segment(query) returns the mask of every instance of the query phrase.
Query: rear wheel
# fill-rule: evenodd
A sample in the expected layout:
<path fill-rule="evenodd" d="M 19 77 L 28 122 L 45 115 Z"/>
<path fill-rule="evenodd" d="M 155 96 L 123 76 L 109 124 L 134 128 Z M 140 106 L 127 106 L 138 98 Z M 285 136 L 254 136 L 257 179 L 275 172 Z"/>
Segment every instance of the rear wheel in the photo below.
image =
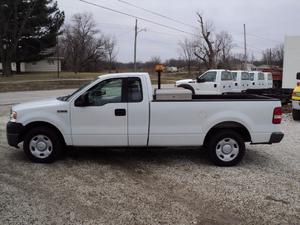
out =
<path fill-rule="evenodd" d="M 219 166 L 233 166 L 237 164 L 241 161 L 244 156 L 245 152 L 245 144 L 243 138 L 237 133 L 231 130 L 221 130 L 215 133 L 213 133 L 209 140 L 207 145 L 209 152 L 209 156 L 213 163 Z"/>
<path fill-rule="evenodd" d="M 293 109 L 292 114 L 294 120 L 300 120 L 300 110 Z"/>
<path fill-rule="evenodd" d="M 41 163 L 48 163 L 52 162 L 57 159 L 60 154 L 61 154 L 63 145 L 56 131 L 50 128 L 44 127 L 38 127 L 31 129 L 27 134 L 24 139 L 24 144 L 23 148 L 26 155 L 31 161 Z"/>

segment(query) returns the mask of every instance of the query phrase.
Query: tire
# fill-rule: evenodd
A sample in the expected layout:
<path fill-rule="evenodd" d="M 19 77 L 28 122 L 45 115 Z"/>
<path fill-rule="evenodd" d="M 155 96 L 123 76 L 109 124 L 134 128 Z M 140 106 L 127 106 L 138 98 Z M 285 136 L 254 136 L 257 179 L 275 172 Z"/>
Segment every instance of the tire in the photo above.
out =
<path fill-rule="evenodd" d="M 297 121 L 300 120 L 300 110 L 293 109 L 292 113 L 293 119 Z"/>
<path fill-rule="evenodd" d="M 62 141 L 60 139 L 56 131 L 50 128 L 46 127 L 35 127 L 37 128 L 33 128 L 25 135 L 24 140 L 23 149 L 25 154 L 32 162 L 41 163 L 50 163 L 56 160 L 61 154 L 63 147 Z"/>
<path fill-rule="evenodd" d="M 195 91 L 193 87 L 192 86 L 183 84 L 184 85 L 180 85 L 177 87 L 179 87 L 190 90 L 191 92 L 192 90 L 192 95 L 195 95 Z"/>
<path fill-rule="evenodd" d="M 207 144 L 209 157 L 214 164 L 220 166 L 228 167 L 237 165 L 243 158 L 245 154 L 245 144 L 244 140 L 241 135 L 240 135 L 236 132 L 229 129 L 225 129 L 216 132 L 212 134 Z"/>

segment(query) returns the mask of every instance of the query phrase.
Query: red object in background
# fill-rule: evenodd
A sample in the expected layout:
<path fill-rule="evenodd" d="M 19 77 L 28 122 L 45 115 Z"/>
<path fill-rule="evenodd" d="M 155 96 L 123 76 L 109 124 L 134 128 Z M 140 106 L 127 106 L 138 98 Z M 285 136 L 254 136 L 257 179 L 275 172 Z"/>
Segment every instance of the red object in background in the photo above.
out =
<path fill-rule="evenodd" d="M 282 78 L 283 72 L 281 68 L 266 68 L 262 69 L 262 72 L 271 72 L 273 77 L 273 81 L 282 81 Z"/>

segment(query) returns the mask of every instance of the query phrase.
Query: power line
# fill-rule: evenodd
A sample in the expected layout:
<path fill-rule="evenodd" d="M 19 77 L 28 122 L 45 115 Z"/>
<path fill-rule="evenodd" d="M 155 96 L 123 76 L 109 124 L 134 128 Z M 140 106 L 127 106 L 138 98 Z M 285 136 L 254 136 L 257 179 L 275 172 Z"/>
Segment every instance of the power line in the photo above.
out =
<path fill-rule="evenodd" d="M 191 35 L 195 35 L 194 34 L 177 28 L 160 23 L 156 22 L 152 20 L 146 19 L 142 17 L 140 17 L 124 12 L 107 7 L 99 4 L 94 3 L 84 0 L 78 0 L 81 2 L 97 7 L 110 11 L 127 16 L 133 18 L 137 19 L 150 23 L 166 28 L 177 31 L 183 33 Z"/>
<path fill-rule="evenodd" d="M 198 27 L 188 24 L 174 18 L 161 14 L 156 12 L 139 6 L 124 0 L 117 0 L 120 2 L 126 4 L 135 8 L 140 9 L 147 12 L 152 14 L 169 20 L 183 25 L 188 26 L 192 28 L 197 29 Z"/>

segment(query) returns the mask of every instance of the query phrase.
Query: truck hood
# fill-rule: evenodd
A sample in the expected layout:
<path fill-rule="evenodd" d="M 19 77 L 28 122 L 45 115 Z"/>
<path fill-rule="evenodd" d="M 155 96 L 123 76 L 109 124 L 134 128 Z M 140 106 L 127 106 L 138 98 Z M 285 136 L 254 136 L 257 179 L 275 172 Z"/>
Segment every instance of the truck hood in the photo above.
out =
<path fill-rule="evenodd" d="M 180 85 L 181 84 L 195 83 L 195 80 L 191 79 L 182 79 L 184 80 L 180 80 L 176 81 L 176 86 Z"/>
<path fill-rule="evenodd" d="M 54 98 L 50 98 L 52 99 L 48 99 L 42 100 L 29 102 L 18 104 L 12 107 L 12 110 L 17 112 L 20 111 L 31 109 L 49 108 L 58 107 L 60 108 L 68 105 L 68 102 L 61 101 Z"/>

